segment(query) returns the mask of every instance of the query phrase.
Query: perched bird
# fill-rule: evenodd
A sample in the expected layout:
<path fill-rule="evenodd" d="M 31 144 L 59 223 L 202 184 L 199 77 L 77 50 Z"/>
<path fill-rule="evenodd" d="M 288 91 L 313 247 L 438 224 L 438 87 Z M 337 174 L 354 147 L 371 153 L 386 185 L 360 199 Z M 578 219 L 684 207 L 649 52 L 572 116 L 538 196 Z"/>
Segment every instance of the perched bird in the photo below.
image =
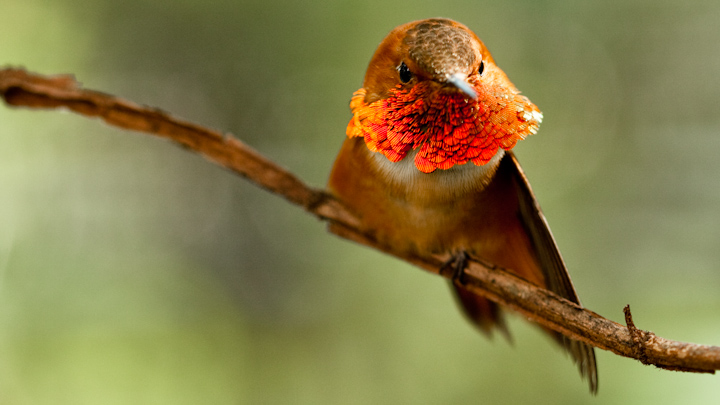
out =
<path fill-rule="evenodd" d="M 523 172 L 511 150 L 519 140 L 536 133 L 543 116 L 537 107 L 521 94 L 498 67 L 480 39 L 464 25 L 448 19 L 437 18 L 411 22 L 397 27 L 382 41 L 369 63 L 362 88 L 354 93 L 350 105 L 353 116 L 347 128 L 347 136 L 335 161 L 327 188 L 361 219 L 363 226 L 378 240 L 400 251 L 474 256 L 504 268 L 575 303 L 579 300 L 557 247 Z M 488 334 L 495 326 L 507 334 L 500 307 L 454 284 L 458 298 L 470 319 Z M 590 346 L 548 330 L 571 355 L 594 393 L 597 389 L 597 374 L 594 349 Z"/>

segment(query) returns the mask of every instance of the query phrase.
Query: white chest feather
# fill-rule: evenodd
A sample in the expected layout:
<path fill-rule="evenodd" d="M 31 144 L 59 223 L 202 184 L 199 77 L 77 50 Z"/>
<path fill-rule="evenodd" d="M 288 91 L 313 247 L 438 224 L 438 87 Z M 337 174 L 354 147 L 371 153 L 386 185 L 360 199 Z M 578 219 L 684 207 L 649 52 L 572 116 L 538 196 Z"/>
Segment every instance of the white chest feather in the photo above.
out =
<path fill-rule="evenodd" d="M 481 191 L 491 180 L 504 154 L 502 148 L 487 164 L 480 166 L 470 163 L 462 165 L 456 165 L 447 170 L 438 169 L 431 173 L 423 173 L 414 165 L 414 160 L 417 150 L 411 152 L 401 161 L 394 163 L 388 160 L 383 154 L 370 152 L 377 169 L 394 189 L 404 194 L 429 193 L 444 196 L 448 199 L 457 198 L 466 193 Z"/>

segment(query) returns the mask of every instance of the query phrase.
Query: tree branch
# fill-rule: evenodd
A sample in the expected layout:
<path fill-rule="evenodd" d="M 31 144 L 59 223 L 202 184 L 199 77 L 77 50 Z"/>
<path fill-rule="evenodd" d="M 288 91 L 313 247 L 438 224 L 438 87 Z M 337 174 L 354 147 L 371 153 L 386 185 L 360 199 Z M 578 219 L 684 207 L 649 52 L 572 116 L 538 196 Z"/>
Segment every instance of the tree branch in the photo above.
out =
<path fill-rule="evenodd" d="M 339 236 L 390 254 L 435 274 L 448 278 L 453 275 L 439 271 L 447 258 L 439 256 L 408 256 L 376 241 L 371 233 L 363 232 L 359 220 L 331 195 L 322 190 L 309 187 L 295 176 L 232 136 L 175 118 L 161 110 L 143 106 L 103 93 L 82 89 L 72 76 L 42 76 L 19 69 L 0 69 L 0 94 L 9 106 L 46 109 L 63 107 L 89 117 L 99 117 L 111 125 L 167 138 L 204 156 L 211 161 L 235 172 L 261 187 L 281 196 L 319 218 L 328 222 L 330 231 Z M 531 320 L 571 338 L 617 354 L 670 370 L 713 373 L 720 368 L 720 347 L 671 341 L 635 328 L 629 308 L 625 308 L 626 326 L 618 324 L 534 285 L 504 270 L 473 259 L 465 271 L 464 281 L 468 289 L 512 309 Z"/>

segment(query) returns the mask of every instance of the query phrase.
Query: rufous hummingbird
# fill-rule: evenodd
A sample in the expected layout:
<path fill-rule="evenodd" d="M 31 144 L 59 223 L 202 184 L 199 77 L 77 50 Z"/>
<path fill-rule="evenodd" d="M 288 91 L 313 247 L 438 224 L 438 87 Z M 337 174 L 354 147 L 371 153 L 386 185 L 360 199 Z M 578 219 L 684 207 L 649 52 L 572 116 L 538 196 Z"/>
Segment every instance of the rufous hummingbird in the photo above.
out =
<path fill-rule="evenodd" d="M 362 220 L 362 226 L 378 240 L 399 251 L 474 256 L 506 269 L 575 303 L 579 300 L 558 249 L 524 174 L 511 150 L 519 140 L 536 133 L 543 116 L 537 107 L 521 94 L 498 67 L 482 41 L 464 25 L 448 19 L 437 18 L 410 22 L 393 29 L 377 48 L 369 64 L 362 88 L 354 93 L 350 105 L 353 116 L 347 128 L 347 136 L 335 161 L 327 188 Z M 456 293 L 468 317 L 486 333 L 495 327 L 508 334 L 499 306 L 454 284 Z M 591 346 L 548 331 L 570 353 L 584 377 L 588 378 L 591 392 L 597 392 L 597 373 L 594 351 Z"/>

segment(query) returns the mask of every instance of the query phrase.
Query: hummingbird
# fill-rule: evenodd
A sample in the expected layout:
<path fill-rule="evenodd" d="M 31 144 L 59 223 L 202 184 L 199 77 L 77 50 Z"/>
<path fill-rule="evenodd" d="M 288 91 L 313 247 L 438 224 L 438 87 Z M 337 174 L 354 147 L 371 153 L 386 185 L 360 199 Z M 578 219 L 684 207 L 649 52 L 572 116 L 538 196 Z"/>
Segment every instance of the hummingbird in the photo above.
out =
<path fill-rule="evenodd" d="M 371 59 L 361 88 L 353 94 L 350 104 L 352 116 L 328 182 L 328 190 L 360 219 L 364 229 L 380 242 L 406 253 L 446 254 L 453 259 L 466 255 L 479 258 L 505 269 L 574 303 L 580 302 L 557 246 L 523 171 L 511 150 L 517 142 L 537 132 L 543 116 L 539 109 L 511 83 L 478 36 L 464 25 L 449 19 L 436 18 L 410 22 L 396 27 L 381 42 Z M 452 283 L 456 296 L 467 317 L 488 335 L 495 329 L 509 337 L 501 306 L 463 288 L 459 283 Z M 597 373 L 594 348 L 547 329 L 572 357 L 594 394 L 597 390 Z"/>

